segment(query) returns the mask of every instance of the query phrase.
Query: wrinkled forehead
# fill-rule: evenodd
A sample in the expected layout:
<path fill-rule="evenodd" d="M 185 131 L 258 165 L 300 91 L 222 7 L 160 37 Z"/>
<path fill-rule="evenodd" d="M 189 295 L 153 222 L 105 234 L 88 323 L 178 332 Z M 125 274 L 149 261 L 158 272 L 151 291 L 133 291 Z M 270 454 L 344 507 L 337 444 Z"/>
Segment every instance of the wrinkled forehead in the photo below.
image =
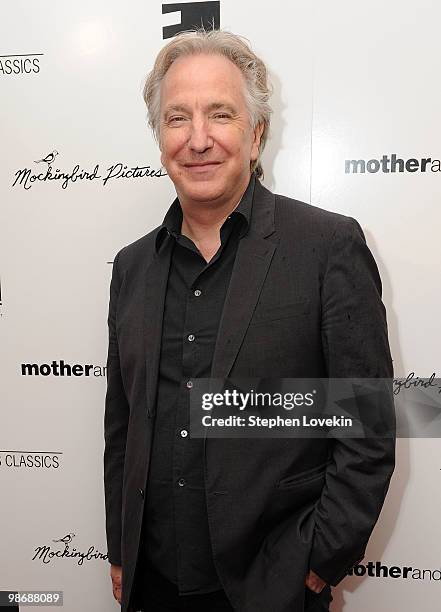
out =
<path fill-rule="evenodd" d="M 245 81 L 240 69 L 226 57 L 219 55 L 198 54 L 179 58 L 170 66 L 161 83 L 160 96 L 161 111 L 172 105 L 177 106 L 193 105 L 197 103 L 206 107 L 223 104 L 233 107 L 242 107 L 245 102 L 244 91 Z"/>

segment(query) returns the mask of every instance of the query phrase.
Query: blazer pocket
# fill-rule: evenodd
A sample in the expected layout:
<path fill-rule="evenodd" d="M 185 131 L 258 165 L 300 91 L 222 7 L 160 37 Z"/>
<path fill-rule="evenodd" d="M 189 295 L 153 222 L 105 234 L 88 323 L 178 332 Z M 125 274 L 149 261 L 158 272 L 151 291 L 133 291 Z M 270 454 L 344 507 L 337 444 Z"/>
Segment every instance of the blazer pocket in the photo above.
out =
<path fill-rule="evenodd" d="M 319 479 L 324 478 L 325 473 L 330 461 L 326 462 L 305 471 L 292 475 L 287 476 L 278 481 L 276 485 L 277 489 L 290 489 Z"/>
<path fill-rule="evenodd" d="M 277 320 L 307 314 L 310 310 L 310 300 L 308 299 L 282 304 L 275 306 L 258 306 L 251 320 L 250 325 L 261 325 L 273 320 Z"/>

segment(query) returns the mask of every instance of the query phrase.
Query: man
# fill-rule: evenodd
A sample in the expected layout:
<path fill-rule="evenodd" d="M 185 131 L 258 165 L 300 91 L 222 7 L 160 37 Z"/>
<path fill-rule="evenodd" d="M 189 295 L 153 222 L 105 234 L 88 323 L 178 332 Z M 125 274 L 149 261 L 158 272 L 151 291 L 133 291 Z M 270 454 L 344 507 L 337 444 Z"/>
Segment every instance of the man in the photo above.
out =
<path fill-rule="evenodd" d="M 144 88 L 150 123 L 160 144 L 161 160 L 178 193 L 161 226 L 119 252 L 115 258 L 110 292 L 108 374 L 105 420 L 105 483 L 108 550 L 114 594 L 126 612 L 140 607 L 151 612 L 174 610 L 258 612 L 292 612 L 328 610 L 331 590 L 361 558 L 384 501 L 394 463 L 393 439 L 198 439 L 189 437 L 189 393 L 197 377 L 253 377 L 294 378 L 393 377 L 379 273 L 357 221 L 272 193 L 261 184 L 260 156 L 268 134 L 270 113 L 266 68 L 240 37 L 221 31 L 181 33 L 161 50 Z"/>

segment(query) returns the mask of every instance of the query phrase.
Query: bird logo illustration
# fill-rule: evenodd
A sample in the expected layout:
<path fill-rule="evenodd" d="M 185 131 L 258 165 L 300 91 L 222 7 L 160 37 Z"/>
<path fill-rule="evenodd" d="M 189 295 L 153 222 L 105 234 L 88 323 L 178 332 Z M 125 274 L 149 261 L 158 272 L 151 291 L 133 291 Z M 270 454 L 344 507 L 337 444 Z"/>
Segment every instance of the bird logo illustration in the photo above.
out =
<path fill-rule="evenodd" d="M 66 535 L 62 538 L 55 540 L 52 541 L 54 542 L 63 542 L 66 548 L 68 548 L 69 544 L 75 536 L 75 533 L 71 533 L 73 532 L 70 533 Z"/>
<path fill-rule="evenodd" d="M 43 158 L 39 160 L 35 160 L 34 159 L 35 163 L 39 163 L 43 162 L 47 163 L 48 167 L 53 163 L 57 155 L 59 154 L 57 150 L 53 150 L 52 152 L 48 154 Z"/>

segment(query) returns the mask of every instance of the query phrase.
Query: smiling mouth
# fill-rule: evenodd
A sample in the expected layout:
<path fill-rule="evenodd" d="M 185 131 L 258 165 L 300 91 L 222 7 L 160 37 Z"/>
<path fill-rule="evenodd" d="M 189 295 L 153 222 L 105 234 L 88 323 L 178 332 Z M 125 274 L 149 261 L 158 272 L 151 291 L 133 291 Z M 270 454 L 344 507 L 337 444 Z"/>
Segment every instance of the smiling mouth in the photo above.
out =
<path fill-rule="evenodd" d="M 211 168 L 216 166 L 220 164 L 220 162 L 203 162 L 199 163 L 185 164 L 186 169 L 196 169 Z"/>

